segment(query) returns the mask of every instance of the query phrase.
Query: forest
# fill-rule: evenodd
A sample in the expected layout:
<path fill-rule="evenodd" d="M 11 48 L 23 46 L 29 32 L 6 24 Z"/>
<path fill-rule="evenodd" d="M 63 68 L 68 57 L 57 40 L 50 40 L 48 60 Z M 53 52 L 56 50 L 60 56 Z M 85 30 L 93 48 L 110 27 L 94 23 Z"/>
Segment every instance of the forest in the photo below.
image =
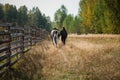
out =
<path fill-rule="evenodd" d="M 40 28 L 47 29 L 45 30 L 50 31 L 51 25 L 50 17 L 45 15 L 44 13 L 43 15 L 38 7 L 34 7 L 30 10 L 28 10 L 28 8 L 24 5 L 17 9 L 15 5 L 8 4 L 2 5 L 4 4 L 0 4 L 0 23 L 13 23 L 10 25 L 17 26 L 22 26 L 22 27 L 26 25 L 27 26 L 38 26 Z"/>
<path fill-rule="evenodd" d="M 69 33 L 86 34 L 90 33 L 91 34 L 120 34 L 120 0 L 80 0 L 79 3 L 78 15 L 68 14 L 68 11 L 65 5 L 61 5 L 61 6 L 54 14 L 54 19 L 55 20 L 51 21 L 50 17 L 42 13 L 38 7 L 32 7 L 34 8 L 30 10 L 29 11 L 25 5 L 24 5 L 17 9 L 15 5 L 8 4 L 2 5 L 4 4 L 0 4 L 0 23 L 6 22 L 11 23 L 14 25 L 22 26 L 27 25 L 33 26 L 37 26 L 41 28 L 45 29 L 49 31 L 54 27 L 56 27 L 59 29 L 60 29 L 64 26 L 67 30 Z"/>
<path fill-rule="evenodd" d="M 119 3 L 120 5 L 120 0 L 91 0 L 93 1 L 89 0 L 81 0 L 80 5 L 81 9 L 79 13 L 80 17 L 81 15 L 82 21 L 81 19 L 82 23 L 81 26 L 85 27 L 87 32 L 94 33 L 109 33 L 113 34 L 111 33 L 119 34 L 120 32 L 120 7 Z"/>
<path fill-rule="evenodd" d="M 119 3 L 120 5 L 120 0 L 80 0 L 79 5 L 79 10 L 78 15 L 74 16 L 71 14 L 67 14 L 67 10 L 64 5 L 60 6 L 62 7 L 56 11 L 55 16 L 55 25 L 59 27 L 61 27 L 61 25 L 65 26 L 67 28 L 68 32 L 73 33 L 83 34 L 84 33 L 89 34 L 87 33 L 98 34 L 120 34 L 120 7 Z"/>

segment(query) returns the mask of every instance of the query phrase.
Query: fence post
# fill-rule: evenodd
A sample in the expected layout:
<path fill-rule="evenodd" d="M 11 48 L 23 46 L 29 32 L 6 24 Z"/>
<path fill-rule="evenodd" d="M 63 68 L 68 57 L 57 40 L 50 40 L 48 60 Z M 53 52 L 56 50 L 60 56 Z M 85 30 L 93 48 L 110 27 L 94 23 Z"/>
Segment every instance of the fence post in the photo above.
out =
<path fill-rule="evenodd" d="M 22 39 L 22 53 L 21 57 L 25 56 L 24 55 L 24 42 L 25 30 L 23 25 L 23 27 L 22 34 L 23 32 Z"/>
<path fill-rule="evenodd" d="M 8 25 L 8 29 L 9 37 L 9 44 L 8 42 L 9 50 L 8 51 L 9 55 L 8 59 L 9 65 L 8 63 L 8 68 L 11 69 L 11 64 L 10 66 L 11 62 L 11 42 L 12 40 L 11 35 L 11 31 L 10 27 L 12 26 Z"/>
<path fill-rule="evenodd" d="M 36 36 L 37 31 L 37 27 L 35 25 L 35 40 L 34 38 L 35 42 L 35 46 L 37 42 L 36 43 L 37 39 L 37 34 Z"/>
<path fill-rule="evenodd" d="M 30 46 L 32 46 L 32 31 L 30 26 Z"/>

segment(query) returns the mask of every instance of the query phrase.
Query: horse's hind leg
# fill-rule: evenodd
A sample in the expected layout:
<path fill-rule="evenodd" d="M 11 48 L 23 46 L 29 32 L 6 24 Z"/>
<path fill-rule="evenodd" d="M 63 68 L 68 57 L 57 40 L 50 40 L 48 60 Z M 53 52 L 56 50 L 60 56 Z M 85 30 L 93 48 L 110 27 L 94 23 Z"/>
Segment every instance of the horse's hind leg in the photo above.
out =
<path fill-rule="evenodd" d="M 56 36 L 54 39 L 55 43 L 56 48 L 57 46 L 57 44 L 58 40 Z"/>
<path fill-rule="evenodd" d="M 57 39 L 53 40 L 55 41 L 55 45 L 57 48 Z"/>
<path fill-rule="evenodd" d="M 57 47 L 57 44 L 55 38 L 53 38 L 53 45 Z"/>
<path fill-rule="evenodd" d="M 53 41 L 53 45 L 55 45 L 55 42 L 54 37 L 52 43 Z"/>

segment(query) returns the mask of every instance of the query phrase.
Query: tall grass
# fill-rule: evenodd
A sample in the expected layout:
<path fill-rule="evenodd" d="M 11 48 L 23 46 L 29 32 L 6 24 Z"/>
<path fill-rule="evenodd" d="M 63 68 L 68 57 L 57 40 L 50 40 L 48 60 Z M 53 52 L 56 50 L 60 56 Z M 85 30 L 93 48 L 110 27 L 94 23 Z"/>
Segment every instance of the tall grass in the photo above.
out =
<path fill-rule="evenodd" d="M 60 41 L 59 40 L 59 44 L 58 48 L 56 48 L 53 46 L 51 41 L 45 41 L 34 46 L 29 52 L 24 55 L 27 56 L 23 58 L 18 64 L 13 67 L 14 69 L 9 71 L 4 75 L 2 79 L 5 80 L 120 80 L 120 35 L 70 35 L 67 40 L 67 42 L 65 46 L 64 47 Z"/>

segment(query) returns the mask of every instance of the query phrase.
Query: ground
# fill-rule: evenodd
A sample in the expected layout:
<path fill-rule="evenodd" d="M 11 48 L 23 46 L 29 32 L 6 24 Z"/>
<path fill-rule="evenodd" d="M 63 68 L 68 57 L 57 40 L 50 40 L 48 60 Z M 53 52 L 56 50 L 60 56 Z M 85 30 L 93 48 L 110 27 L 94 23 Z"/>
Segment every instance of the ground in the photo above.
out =
<path fill-rule="evenodd" d="M 50 39 L 44 41 L 39 43 L 35 46 L 32 47 L 30 51 L 25 54 L 25 57 L 14 66 L 14 70 L 9 71 L 3 78 L 7 80 L 120 80 L 120 35 L 69 35 L 69 37 L 67 39 L 66 45 L 63 45 L 59 39 L 58 47 L 56 49 L 55 45 L 54 47 Z"/>

